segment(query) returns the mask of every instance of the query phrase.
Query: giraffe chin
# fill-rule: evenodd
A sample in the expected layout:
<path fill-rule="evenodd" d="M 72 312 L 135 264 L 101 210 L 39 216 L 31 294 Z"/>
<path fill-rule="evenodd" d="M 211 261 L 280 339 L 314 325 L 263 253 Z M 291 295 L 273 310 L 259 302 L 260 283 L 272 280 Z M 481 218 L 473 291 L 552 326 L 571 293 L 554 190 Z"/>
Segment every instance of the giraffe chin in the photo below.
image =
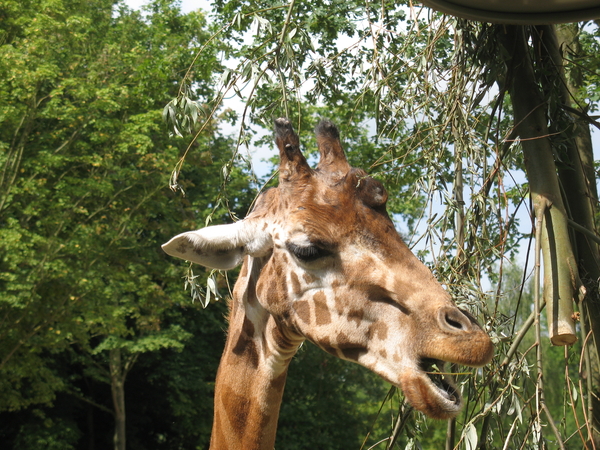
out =
<path fill-rule="evenodd" d="M 444 420 L 452 418 L 458 415 L 462 407 L 462 400 L 461 395 L 456 387 L 452 376 L 446 373 L 442 373 L 437 369 L 443 369 L 445 363 L 441 360 L 429 359 L 422 359 L 420 363 L 420 368 L 406 371 L 400 376 L 400 385 L 408 402 L 417 410 L 434 419 Z"/>

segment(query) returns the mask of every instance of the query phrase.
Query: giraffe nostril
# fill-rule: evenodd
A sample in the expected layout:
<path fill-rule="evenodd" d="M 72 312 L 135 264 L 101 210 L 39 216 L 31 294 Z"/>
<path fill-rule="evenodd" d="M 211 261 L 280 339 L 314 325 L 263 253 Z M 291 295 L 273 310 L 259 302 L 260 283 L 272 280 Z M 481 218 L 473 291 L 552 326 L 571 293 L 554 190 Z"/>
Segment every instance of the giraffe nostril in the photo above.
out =
<path fill-rule="evenodd" d="M 459 322 L 454 320 L 450 317 L 446 316 L 446 321 L 449 326 L 462 330 L 463 328 L 462 324 Z"/>
<path fill-rule="evenodd" d="M 440 308 L 438 315 L 438 321 L 442 329 L 452 333 L 458 333 L 471 331 L 472 328 L 471 319 L 456 307 L 447 306 L 449 307 Z"/>

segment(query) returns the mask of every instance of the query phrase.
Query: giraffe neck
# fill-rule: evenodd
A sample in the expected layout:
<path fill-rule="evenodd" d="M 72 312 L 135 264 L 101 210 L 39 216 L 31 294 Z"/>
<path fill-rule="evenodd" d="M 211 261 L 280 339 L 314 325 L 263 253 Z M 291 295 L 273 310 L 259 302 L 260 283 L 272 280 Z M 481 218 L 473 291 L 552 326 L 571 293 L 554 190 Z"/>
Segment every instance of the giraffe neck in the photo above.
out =
<path fill-rule="evenodd" d="M 260 260 L 248 257 L 245 262 L 235 287 L 230 315 L 228 336 L 223 356 L 220 363 L 215 386 L 215 399 L 214 418 L 210 450 L 232 449 L 255 450 L 272 450 L 274 446 L 277 424 L 289 363 L 303 339 L 296 337 L 290 339 L 289 335 L 261 305 L 256 297 L 256 285 L 262 265 Z"/>

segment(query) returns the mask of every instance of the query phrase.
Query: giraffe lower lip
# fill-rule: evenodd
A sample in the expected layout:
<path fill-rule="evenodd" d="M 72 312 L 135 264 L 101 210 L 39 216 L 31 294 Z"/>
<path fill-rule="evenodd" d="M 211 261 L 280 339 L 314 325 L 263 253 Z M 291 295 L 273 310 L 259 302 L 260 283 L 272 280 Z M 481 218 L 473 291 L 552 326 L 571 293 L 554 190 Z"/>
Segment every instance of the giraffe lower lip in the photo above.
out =
<path fill-rule="evenodd" d="M 417 410 L 434 419 L 446 420 L 457 416 L 461 410 L 462 400 L 460 393 L 455 386 L 451 375 L 443 370 L 445 361 L 423 357 L 414 362 L 418 364 L 403 371 L 400 376 L 400 386 L 404 393 L 407 401 Z"/>

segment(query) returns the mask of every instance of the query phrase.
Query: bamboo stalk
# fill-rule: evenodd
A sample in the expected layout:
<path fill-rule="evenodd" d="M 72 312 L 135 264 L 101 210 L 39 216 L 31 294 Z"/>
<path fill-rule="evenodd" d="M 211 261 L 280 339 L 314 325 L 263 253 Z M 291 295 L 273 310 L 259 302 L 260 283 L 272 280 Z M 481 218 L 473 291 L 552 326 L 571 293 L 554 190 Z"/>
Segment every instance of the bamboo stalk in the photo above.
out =
<path fill-rule="evenodd" d="M 543 426 L 541 422 L 541 412 L 543 411 L 546 415 L 548 424 L 555 435 L 558 444 L 561 450 L 566 450 L 560 433 L 554 424 L 554 420 L 548 407 L 545 400 L 544 381 L 544 376 L 541 340 L 541 326 L 540 322 L 541 308 L 542 303 L 539 295 L 540 285 L 540 265 L 541 233 L 544 228 L 543 224 L 547 209 L 551 205 L 544 205 L 544 209 L 540 209 L 536 211 L 536 238 L 535 261 L 535 282 L 534 293 L 535 315 L 536 354 L 537 368 L 537 378 L 536 401 L 537 407 L 536 418 L 539 422 L 540 429 Z"/>
<path fill-rule="evenodd" d="M 577 268 L 570 241 L 566 212 L 562 200 L 546 119 L 546 101 L 541 97 L 534 73 L 533 65 L 528 52 L 527 33 L 524 27 L 508 26 L 505 33 L 500 36 L 510 57 L 507 62 L 512 72 L 508 86 L 513 106 L 516 130 L 520 136 L 535 214 L 545 210 L 541 241 L 544 275 L 544 299 L 547 305 L 547 311 L 550 339 L 554 345 L 570 345 L 577 340 L 573 314 L 573 302 L 580 286 Z"/>
<path fill-rule="evenodd" d="M 595 177 L 593 152 L 589 124 L 597 125 L 587 117 L 587 105 L 580 102 L 575 94 L 583 83 L 580 70 L 562 55 L 579 55 L 581 50 L 578 38 L 579 28 L 578 24 L 565 24 L 555 27 L 539 27 L 544 50 L 549 54 L 547 70 L 551 75 L 554 71 L 561 97 L 559 107 L 566 113 L 570 114 L 574 127 L 571 138 L 565 142 L 566 162 L 559 174 L 569 206 L 569 211 L 574 223 L 569 223 L 579 232 L 571 234 L 580 271 L 584 275 L 589 294 L 584 299 L 585 291 L 580 294 L 581 336 L 584 342 L 582 355 L 586 365 L 587 405 L 586 424 L 590 433 L 590 442 L 586 448 L 600 448 L 600 365 L 599 361 L 600 311 L 598 304 L 598 285 L 597 281 L 600 277 L 600 253 L 596 236 L 597 225 L 596 221 L 598 197 Z M 570 66 L 570 71 L 566 71 L 564 66 Z"/>

